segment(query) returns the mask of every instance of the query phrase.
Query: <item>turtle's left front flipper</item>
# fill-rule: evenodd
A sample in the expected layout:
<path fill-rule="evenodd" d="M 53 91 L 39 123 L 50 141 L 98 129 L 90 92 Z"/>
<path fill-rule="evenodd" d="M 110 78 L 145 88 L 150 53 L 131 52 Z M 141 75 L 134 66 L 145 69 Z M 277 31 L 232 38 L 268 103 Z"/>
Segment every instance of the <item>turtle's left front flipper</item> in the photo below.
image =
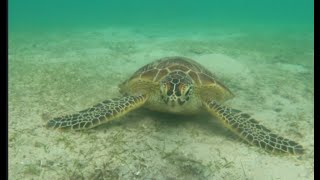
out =
<path fill-rule="evenodd" d="M 260 147 L 266 150 L 273 152 L 278 152 L 294 154 L 302 154 L 304 150 L 302 146 L 295 142 L 275 134 L 265 127 L 259 124 L 257 120 L 254 119 L 249 115 L 238 110 L 223 106 L 220 105 L 214 101 L 205 101 L 204 105 L 208 111 L 227 127 L 229 129 L 236 133 L 236 134 L 249 143 Z"/>
<path fill-rule="evenodd" d="M 99 125 L 110 121 L 118 118 L 122 116 L 131 111 L 140 107 L 145 103 L 147 99 L 147 95 L 139 95 L 137 96 L 128 96 L 120 98 L 116 98 L 104 101 L 89 108 L 79 112 L 72 114 L 54 118 L 48 121 L 46 125 L 47 128 L 60 129 L 66 129 L 79 130 L 92 128 Z"/>

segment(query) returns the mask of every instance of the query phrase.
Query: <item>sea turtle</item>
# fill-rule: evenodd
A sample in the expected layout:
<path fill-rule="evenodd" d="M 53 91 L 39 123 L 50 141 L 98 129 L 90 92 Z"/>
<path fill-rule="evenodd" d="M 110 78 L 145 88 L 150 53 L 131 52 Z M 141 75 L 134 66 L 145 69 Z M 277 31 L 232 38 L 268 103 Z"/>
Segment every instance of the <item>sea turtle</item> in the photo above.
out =
<path fill-rule="evenodd" d="M 120 92 L 123 97 L 106 100 L 89 108 L 76 113 L 51 119 L 47 122 L 46 127 L 57 129 L 65 129 L 80 130 L 92 128 L 120 117 L 138 108 L 143 107 L 156 111 L 186 115 L 200 113 L 206 111 L 213 116 L 227 128 L 249 143 L 255 145 L 272 152 L 280 152 L 292 154 L 302 154 L 304 150 L 302 146 L 293 141 L 273 133 L 248 114 L 232 108 L 222 105 L 222 103 L 234 96 L 232 92 L 220 82 L 217 79 L 214 75 L 203 66 L 193 60 L 183 57 L 165 57 L 144 66 L 137 71 L 127 80 L 120 84 Z"/>

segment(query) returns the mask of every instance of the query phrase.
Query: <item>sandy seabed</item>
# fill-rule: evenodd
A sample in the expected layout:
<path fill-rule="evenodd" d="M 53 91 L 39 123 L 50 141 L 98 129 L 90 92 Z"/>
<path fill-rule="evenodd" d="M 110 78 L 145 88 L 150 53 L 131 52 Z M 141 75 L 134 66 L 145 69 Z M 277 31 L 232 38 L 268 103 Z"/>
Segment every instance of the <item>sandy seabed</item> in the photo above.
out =
<path fill-rule="evenodd" d="M 176 31 L 146 30 L 134 28 L 106 28 L 104 29 L 85 29 L 77 31 L 51 32 L 34 34 L 30 33 L 10 33 L 9 41 L 9 179 L 191 179 L 217 179 L 302 180 L 313 179 L 314 136 L 313 33 L 273 31 L 267 33 L 230 30 L 211 30 L 201 33 L 194 31 L 183 33 Z M 206 114 L 194 116 L 177 116 L 153 112 L 143 109 L 136 110 L 122 118 L 86 131 L 68 131 L 50 130 L 42 127 L 50 118 L 79 111 L 107 99 L 120 96 L 117 85 L 126 79 L 141 66 L 165 56 L 185 56 L 195 60 L 213 72 L 237 96 L 225 104 L 248 113 L 278 134 L 301 143 L 306 149 L 306 153 L 300 156 L 274 155 L 244 143 Z"/>

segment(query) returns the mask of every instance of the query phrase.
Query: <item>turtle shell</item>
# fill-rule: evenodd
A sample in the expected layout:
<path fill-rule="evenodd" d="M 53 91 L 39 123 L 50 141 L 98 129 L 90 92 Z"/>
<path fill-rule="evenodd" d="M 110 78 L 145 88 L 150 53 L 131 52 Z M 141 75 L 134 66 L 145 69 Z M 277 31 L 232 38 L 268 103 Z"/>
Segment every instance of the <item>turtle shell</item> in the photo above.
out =
<path fill-rule="evenodd" d="M 125 88 L 130 88 L 127 86 L 123 86 L 126 84 L 135 84 L 130 82 L 134 81 L 135 82 L 143 81 L 144 82 L 150 82 L 150 87 L 152 83 L 153 84 L 158 84 L 161 79 L 168 74 L 173 71 L 181 71 L 189 75 L 192 79 L 196 88 L 199 88 L 202 94 L 210 96 L 219 97 L 218 99 L 223 100 L 229 99 L 234 96 L 231 91 L 221 83 L 217 79 L 212 73 L 203 66 L 195 61 L 191 59 L 183 57 L 176 56 L 174 57 L 167 57 L 159 59 L 142 67 L 135 72 L 130 78 L 120 85 L 120 87 Z"/>

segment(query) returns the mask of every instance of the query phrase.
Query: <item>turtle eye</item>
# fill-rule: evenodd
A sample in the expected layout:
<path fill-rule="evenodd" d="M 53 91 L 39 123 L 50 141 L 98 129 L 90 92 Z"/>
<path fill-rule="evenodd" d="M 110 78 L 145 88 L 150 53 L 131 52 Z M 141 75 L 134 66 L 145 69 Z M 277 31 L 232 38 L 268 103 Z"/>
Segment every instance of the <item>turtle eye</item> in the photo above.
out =
<path fill-rule="evenodd" d="M 192 87 L 189 87 L 185 94 L 187 96 L 188 96 L 192 89 Z"/>

